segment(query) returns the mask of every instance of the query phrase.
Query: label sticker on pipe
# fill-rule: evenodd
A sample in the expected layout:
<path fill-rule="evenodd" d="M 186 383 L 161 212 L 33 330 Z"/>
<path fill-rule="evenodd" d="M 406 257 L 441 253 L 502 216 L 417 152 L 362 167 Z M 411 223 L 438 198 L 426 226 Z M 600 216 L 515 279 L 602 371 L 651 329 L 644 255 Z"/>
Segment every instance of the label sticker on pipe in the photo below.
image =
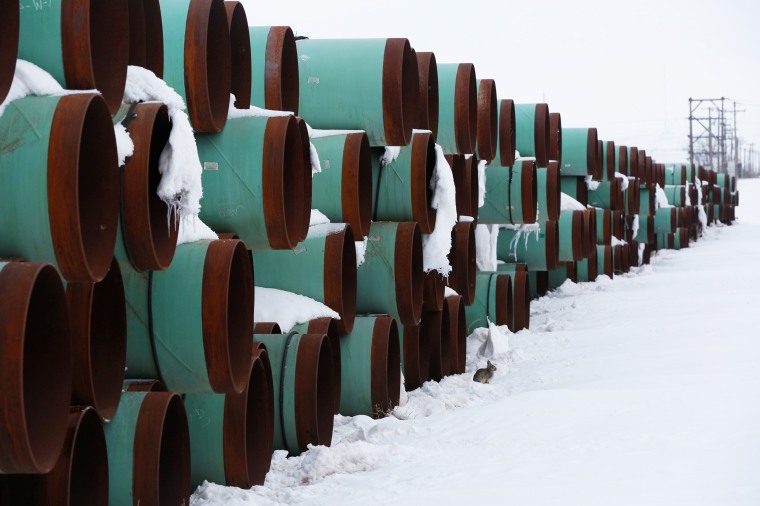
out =
<path fill-rule="evenodd" d="M 204 170 L 218 171 L 218 162 L 204 162 Z"/>

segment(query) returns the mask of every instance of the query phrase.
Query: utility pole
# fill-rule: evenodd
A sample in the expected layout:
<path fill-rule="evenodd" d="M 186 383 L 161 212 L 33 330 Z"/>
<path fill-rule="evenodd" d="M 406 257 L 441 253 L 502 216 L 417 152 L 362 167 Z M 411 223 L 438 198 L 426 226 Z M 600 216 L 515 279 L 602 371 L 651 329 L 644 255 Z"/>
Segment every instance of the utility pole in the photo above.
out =
<path fill-rule="evenodd" d="M 711 107 L 708 111 L 708 149 L 709 165 L 711 169 L 714 168 L 713 161 L 713 149 L 712 142 L 713 138 L 712 131 L 712 111 Z"/>

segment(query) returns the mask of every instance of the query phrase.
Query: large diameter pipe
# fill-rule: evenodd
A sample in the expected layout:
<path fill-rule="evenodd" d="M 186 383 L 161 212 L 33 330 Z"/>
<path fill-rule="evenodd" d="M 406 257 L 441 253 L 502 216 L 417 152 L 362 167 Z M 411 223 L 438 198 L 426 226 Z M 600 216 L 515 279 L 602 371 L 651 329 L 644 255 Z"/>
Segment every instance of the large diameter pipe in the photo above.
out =
<path fill-rule="evenodd" d="M 292 29 L 287 26 L 248 27 L 251 47 L 251 104 L 261 108 L 299 113 L 299 75 L 298 58 L 295 38 Z"/>
<path fill-rule="evenodd" d="M 286 335 L 254 335 L 254 339 L 265 345 L 271 365 L 274 390 L 274 448 L 287 450 L 291 454 L 295 455 L 307 450 L 308 444 L 330 446 L 332 436 L 335 394 L 333 390 L 335 384 L 332 378 L 333 373 L 332 354 L 328 337 L 322 334 L 300 334 L 292 332 Z"/>
<path fill-rule="evenodd" d="M 618 150 L 615 145 L 614 141 L 603 141 L 602 148 L 602 156 L 600 161 L 602 170 L 602 180 L 611 181 L 615 179 L 615 173 L 618 168 L 616 161 L 618 161 Z"/>
<path fill-rule="evenodd" d="M 550 115 L 549 148 L 549 161 L 556 161 L 560 166 L 562 159 L 562 136 L 561 115 L 557 112 L 552 112 Z"/>
<path fill-rule="evenodd" d="M 589 189 L 587 193 L 588 197 L 588 204 L 595 207 L 619 211 L 625 208 L 623 201 L 623 195 L 620 178 L 613 177 L 609 180 L 599 181 L 596 189 Z"/>
<path fill-rule="evenodd" d="M 475 231 L 476 225 L 472 222 L 457 222 L 452 230 L 452 245 L 449 257 L 452 268 L 448 278 L 448 286 L 462 296 L 464 305 L 471 305 L 475 296 L 475 280 L 477 268 L 476 259 Z"/>
<path fill-rule="evenodd" d="M 235 97 L 234 107 L 238 109 L 249 109 L 251 104 L 252 84 L 252 50 L 247 17 L 242 3 L 238 1 L 225 0 L 224 5 L 227 16 L 231 53 L 231 92 Z"/>
<path fill-rule="evenodd" d="M 613 250 L 611 245 L 597 245 L 597 250 L 596 254 L 597 260 L 597 273 L 600 274 L 606 275 L 611 278 L 614 276 Z"/>
<path fill-rule="evenodd" d="M 653 244 L 656 240 L 654 228 L 654 217 L 650 216 L 639 215 L 637 235 L 632 238 L 640 243 L 649 244 Z"/>
<path fill-rule="evenodd" d="M 357 302 L 357 279 L 356 252 L 353 233 L 350 226 L 346 225 L 340 231 L 317 237 L 309 238 L 298 244 L 295 250 L 270 251 L 253 251 L 255 278 L 257 286 L 280 289 L 300 294 L 324 303 L 339 314 L 338 325 L 341 333 L 349 333 L 353 325 Z"/>
<path fill-rule="evenodd" d="M 465 306 L 461 296 L 457 295 L 451 295 L 446 298 L 443 310 L 444 314 L 448 316 L 449 327 L 450 355 L 450 365 L 449 369 L 451 374 L 459 374 L 464 373 L 466 366 L 466 346 L 467 334 L 465 310 Z"/>
<path fill-rule="evenodd" d="M 676 207 L 683 207 L 691 204 L 687 197 L 687 187 L 684 185 L 671 185 L 667 184 L 662 188 L 670 204 Z"/>
<path fill-rule="evenodd" d="M 424 275 L 423 302 L 423 308 L 427 310 L 440 311 L 443 307 L 445 298 L 446 278 L 438 270 L 429 270 Z"/>
<path fill-rule="evenodd" d="M 428 381 L 430 370 L 430 345 L 428 341 L 428 333 L 422 332 L 421 323 L 413 325 L 405 325 L 400 335 L 401 364 L 404 377 L 406 391 L 410 391 L 421 387 L 424 382 Z"/>
<path fill-rule="evenodd" d="M 672 164 L 670 165 L 665 165 L 665 184 L 670 185 L 686 185 L 688 181 L 687 174 L 687 166 L 683 164 Z"/>
<path fill-rule="evenodd" d="M 117 262 L 113 261 L 108 274 L 100 283 L 68 283 L 66 294 L 70 317 L 73 358 L 72 405 L 89 405 L 95 407 L 102 418 L 111 420 L 118 406 L 125 372 L 127 335 L 126 304 L 122 276 Z"/>
<path fill-rule="evenodd" d="M 499 101 L 498 114 L 498 125 L 497 152 L 499 165 L 507 167 L 513 166 L 515 161 L 516 121 L 515 105 L 513 99 L 503 99 Z"/>
<path fill-rule="evenodd" d="M 120 207 L 120 230 L 128 258 L 134 268 L 141 271 L 166 269 L 174 256 L 178 234 L 178 227 L 169 218 L 169 209 L 165 202 L 159 198 L 157 192 L 161 177 L 159 160 L 162 152 L 168 141 L 171 129 L 167 108 L 164 104 L 152 102 L 122 106 L 114 117 L 114 121 L 124 125 L 132 140 L 134 147 L 133 155 L 126 159 L 125 165 L 121 169 L 120 188 L 121 192 Z"/>
<path fill-rule="evenodd" d="M 560 184 L 561 192 L 565 193 L 574 199 L 584 206 L 588 206 L 588 194 L 589 192 L 587 184 L 584 177 L 576 176 L 570 176 L 560 175 Z"/>
<path fill-rule="evenodd" d="M 499 104 L 497 97 L 495 81 L 492 79 L 477 80 L 478 91 L 477 100 L 477 119 L 476 150 L 478 157 L 482 160 L 492 161 L 498 155 L 497 147 L 499 128 L 498 120 L 499 116 L 498 108 Z"/>
<path fill-rule="evenodd" d="M 388 316 L 358 317 L 354 330 L 349 334 L 340 337 L 340 343 L 342 359 L 341 366 L 341 392 L 340 413 L 347 416 L 362 415 L 381 417 L 386 415 L 398 405 L 401 385 L 401 356 L 398 330 L 395 320 Z"/>
<path fill-rule="evenodd" d="M 163 78 L 164 59 L 163 36 L 163 27 L 159 0 L 128 0 L 129 48 L 128 65 L 143 67 L 151 71 L 159 78 Z"/>
<path fill-rule="evenodd" d="M 369 231 L 372 209 L 372 163 L 370 147 L 365 132 L 326 136 L 312 139 L 320 158 L 322 171 L 313 176 L 312 185 L 312 206 L 320 211 L 334 223 L 349 223 L 358 237 L 366 237 Z M 336 192 L 341 198 L 336 198 Z"/>
<path fill-rule="evenodd" d="M 451 343 L 449 340 L 449 323 L 448 318 L 444 323 L 443 316 L 443 311 L 423 311 L 420 326 L 420 332 L 428 334 L 428 340 L 430 348 L 429 372 L 429 376 L 432 381 L 439 381 L 449 374 L 451 347 Z M 444 325 L 446 328 L 444 332 Z"/>
<path fill-rule="evenodd" d="M 627 189 L 623 192 L 624 210 L 627 215 L 635 215 L 639 213 L 641 202 L 641 187 L 636 180 L 630 180 Z"/>
<path fill-rule="evenodd" d="M 628 162 L 629 150 L 627 146 L 621 145 L 617 145 L 615 152 L 615 171 L 625 176 L 628 176 Z"/>
<path fill-rule="evenodd" d="M 519 161 L 512 167 L 489 166 L 485 172 L 486 176 L 486 186 L 485 203 L 478 211 L 478 222 L 482 224 L 532 224 L 536 222 L 536 215 L 538 195 L 537 190 L 536 166 L 534 160 Z"/>
<path fill-rule="evenodd" d="M 272 379 L 259 356 L 252 357 L 246 385 L 242 392 L 226 394 L 187 394 L 184 399 L 189 429 L 191 457 L 191 487 L 195 488 L 206 480 L 223 485 L 248 489 L 255 485 L 262 485 L 270 466 L 274 426 L 274 402 L 270 387 Z"/>
<path fill-rule="evenodd" d="M 515 104 L 515 128 L 516 132 L 515 147 L 522 157 L 535 157 L 537 166 L 546 167 L 549 161 L 550 137 L 550 115 L 548 105 L 544 103 L 537 104 Z"/>
<path fill-rule="evenodd" d="M 593 211 L 596 213 L 596 243 L 602 245 L 611 245 L 612 229 L 612 212 L 608 209 L 603 209 L 597 208 Z"/>
<path fill-rule="evenodd" d="M 574 282 L 577 280 L 575 262 L 562 262 L 557 269 L 548 271 L 547 280 L 547 290 L 554 290 L 558 288 L 569 279 Z"/>
<path fill-rule="evenodd" d="M 476 279 L 476 292 L 475 299 L 472 305 L 465 307 L 465 311 L 468 333 L 472 333 L 477 328 L 489 328 L 489 322 L 499 325 L 508 325 L 512 318 L 512 286 L 511 275 L 493 272 L 478 272 Z"/>
<path fill-rule="evenodd" d="M 543 224 L 538 232 L 518 233 L 518 231 L 507 229 L 501 229 L 497 241 L 497 258 L 509 263 L 514 263 L 518 262 L 527 264 L 530 271 L 543 271 L 556 269 L 559 262 L 559 232 L 558 221 L 548 221 Z"/>
<path fill-rule="evenodd" d="M 398 320 L 401 325 L 413 325 L 420 322 L 422 307 L 423 283 L 422 249 L 419 228 L 415 222 L 398 223 L 388 222 L 374 222 L 371 227 L 364 262 L 357 270 L 357 294 L 356 311 L 360 313 L 377 314 L 389 314 Z"/>
<path fill-rule="evenodd" d="M 478 193 L 479 189 L 478 182 L 477 157 L 465 157 L 465 155 L 455 155 L 445 155 L 448 164 L 450 165 L 454 179 L 457 213 L 458 217 L 463 216 L 469 216 L 477 220 L 479 212 L 478 203 Z"/>
<path fill-rule="evenodd" d="M 541 223 L 548 220 L 557 221 L 560 215 L 561 199 L 560 169 L 558 161 L 550 161 L 547 168 L 536 168 L 537 192 L 537 222 Z"/>
<path fill-rule="evenodd" d="M 583 234 L 583 223 L 584 211 L 579 211 L 563 210 L 558 223 L 559 229 L 559 262 L 570 262 L 582 260 L 586 251 Z"/>
<path fill-rule="evenodd" d="M 116 416 L 105 427 L 108 461 L 109 505 L 115 506 L 143 504 L 189 504 L 191 462 L 189 432 L 186 414 L 181 397 L 177 393 L 161 392 L 123 392 Z"/>
<path fill-rule="evenodd" d="M 577 274 L 577 282 L 591 282 L 595 281 L 598 275 L 598 259 L 596 247 L 595 247 L 593 252 L 587 257 L 576 263 Z"/>
<path fill-rule="evenodd" d="M 66 89 L 100 90 L 111 114 L 118 110 L 124 93 L 129 55 L 128 0 L 102 1 L 84 1 L 66 0 L 61 2 L 24 6 L 20 12 L 20 25 L 18 45 L 18 58 L 32 62 L 48 72 Z M 40 43 L 40 37 L 43 33 L 46 43 Z"/>
<path fill-rule="evenodd" d="M 29 97 L 9 103 L 0 121 L 0 198 L 0 256 L 54 263 L 67 281 L 93 282 L 103 280 L 108 270 L 113 256 L 118 218 L 118 173 L 114 132 L 107 106 L 102 97 L 94 94 L 76 94 L 62 97 Z"/>
<path fill-rule="evenodd" d="M 417 131 L 412 136 L 409 146 L 402 146 L 397 158 L 385 165 L 380 159 L 381 153 L 376 153 L 372 156 L 373 172 L 373 221 L 416 221 L 419 225 L 421 234 L 432 234 L 436 220 L 436 211 L 432 206 L 433 193 L 431 182 L 435 171 L 436 161 L 435 143 L 431 133 Z"/>
<path fill-rule="evenodd" d="M 631 267 L 630 258 L 630 246 L 626 243 L 613 246 L 613 252 L 614 274 L 623 274 L 629 272 Z"/>
<path fill-rule="evenodd" d="M 477 139 L 478 91 L 475 69 L 471 63 L 448 63 L 438 65 L 439 99 L 439 128 L 436 140 L 446 154 L 474 154 Z"/>
<path fill-rule="evenodd" d="M 597 215 L 594 209 L 589 209 L 584 212 L 584 218 L 583 222 L 584 228 L 584 244 L 586 245 L 585 249 L 584 256 L 589 256 L 595 253 L 597 225 L 596 221 L 597 219 Z"/>
<path fill-rule="evenodd" d="M 579 176 L 594 175 L 597 171 L 597 132 L 596 128 L 562 128 L 562 161 L 561 170 L 562 176 Z"/>
<path fill-rule="evenodd" d="M 505 263 L 498 266 L 497 271 L 509 273 L 512 279 L 511 285 L 512 293 L 512 318 L 509 324 L 510 331 L 515 332 L 529 328 L 530 318 L 530 306 L 531 294 L 530 279 L 528 273 L 526 264 L 518 263 Z"/>
<path fill-rule="evenodd" d="M 0 261 L 0 320 L 3 324 L 0 330 L 0 355 L 4 359 L 0 371 L 0 474 L 15 473 L 46 473 L 53 467 L 58 459 L 64 440 L 71 389 L 72 364 L 69 322 L 63 285 L 54 267 L 48 264 Z"/>
<path fill-rule="evenodd" d="M 329 317 L 322 317 L 305 322 L 294 326 L 291 330 L 303 334 L 325 334 L 329 340 L 332 355 L 333 371 L 334 413 L 336 414 L 340 413 L 341 375 L 342 360 L 341 353 L 340 337 L 342 333 L 338 324 L 340 321 Z M 253 333 L 258 333 L 255 328 Z"/>
<path fill-rule="evenodd" d="M 629 147 L 627 152 L 628 158 L 627 169 L 625 173 L 627 176 L 632 177 L 638 179 L 639 177 L 638 167 L 639 151 L 637 147 Z"/>
<path fill-rule="evenodd" d="M 677 224 L 677 212 L 675 207 L 658 208 L 654 216 L 654 231 L 658 234 L 667 234 L 675 232 Z"/>
<path fill-rule="evenodd" d="M 205 199 L 199 217 L 214 230 L 236 233 L 249 249 L 293 249 L 308 229 L 308 221 L 302 219 L 311 208 L 311 192 L 305 194 L 305 178 L 311 179 L 310 164 L 302 148 L 302 133 L 294 117 L 244 117 L 228 121 L 224 130 L 217 134 L 197 135 L 198 154 L 204 169 L 202 179 Z"/>
<path fill-rule="evenodd" d="M 640 204 L 638 214 L 646 216 L 654 216 L 656 211 L 655 187 L 654 184 L 646 183 L 642 183 L 639 190 L 640 194 L 639 199 Z"/>
<path fill-rule="evenodd" d="M 161 9 L 163 28 L 164 62 L 164 79 L 186 102 L 191 123 L 197 132 L 220 132 L 224 127 L 228 116 L 232 70 L 230 34 L 226 9 L 222 0 L 177 0 L 170 2 L 161 2 Z"/>
<path fill-rule="evenodd" d="M 0 33 L 0 104 L 4 101 L 11 86 L 15 72 L 19 41 L 19 9 L 18 0 L 2 0 L 0 3 L 0 19 L 3 19 L 3 29 Z"/>
<path fill-rule="evenodd" d="M 419 80 L 416 59 L 407 39 L 401 38 L 384 39 L 302 39 L 297 42 L 299 84 L 299 114 L 313 127 L 323 129 L 358 129 L 366 131 L 371 146 L 404 146 L 409 144 L 414 124 L 418 117 Z"/>
<path fill-rule="evenodd" d="M 530 282 L 532 299 L 535 299 L 544 296 L 549 290 L 548 284 L 549 276 L 549 271 L 528 271 Z"/>
<path fill-rule="evenodd" d="M 434 53 L 430 52 L 416 52 L 418 66 L 419 82 L 419 129 L 430 130 L 435 141 L 437 137 L 439 118 L 439 101 L 438 72 L 436 59 Z"/>

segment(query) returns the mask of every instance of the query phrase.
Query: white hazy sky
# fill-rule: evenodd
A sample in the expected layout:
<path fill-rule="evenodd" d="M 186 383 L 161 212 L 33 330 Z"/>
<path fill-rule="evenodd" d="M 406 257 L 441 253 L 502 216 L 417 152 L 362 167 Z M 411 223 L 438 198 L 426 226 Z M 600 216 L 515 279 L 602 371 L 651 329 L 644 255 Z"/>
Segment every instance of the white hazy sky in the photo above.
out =
<path fill-rule="evenodd" d="M 487 0 L 387 0 L 380 2 L 333 0 L 291 0 L 279 2 L 243 0 L 250 25 L 289 25 L 297 34 L 315 38 L 356 38 L 407 37 L 417 51 L 434 51 L 438 62 L 472 62 L 478 78 L 495 78 L 499 98 L 511 98 L 518 102 L 547 101 L 551 111 L 561 112 L 563 127 L 598 127 L 599 138 L 646 149 L 659 162 L 687 160 L 689 98 L 727 97 L 738 102 L 737 122 L 740 139 L 760 151 L 760 0 L 724 0 L 720 2 L 673 0 L 619 2 L 614 0 L 523 0 L 519 2 Z"/>

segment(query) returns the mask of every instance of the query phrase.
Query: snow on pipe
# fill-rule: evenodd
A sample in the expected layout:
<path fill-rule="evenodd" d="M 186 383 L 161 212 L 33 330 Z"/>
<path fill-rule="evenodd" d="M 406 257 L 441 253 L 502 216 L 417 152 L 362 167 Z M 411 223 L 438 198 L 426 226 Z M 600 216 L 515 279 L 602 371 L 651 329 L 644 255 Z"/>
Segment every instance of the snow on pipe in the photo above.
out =
<path fill-rule="evenodd" d="M 654 216 L 656 211 L 655 187 L 654 184 L 644 183 L 642 182 L 639 189 L 639 214 L 645 216 Z"/>
<path fill-rule="evenodd" d="M 347 416 L 362 415 L 382 417 L 398 405 L 401 385 L 401 357 L 398 328 L 394 319 L 384 315 L 357 318 L 356 324 L 352 333 L 339 337 L 342 357 L 341 379 L 340 413 Z"/>
<path fill-rule="evenodd" d="M 442 310 L 444 305 L 445 297 L 446 278 L 438 271 L 434 269 L 424 273 L 423 304 L 424 310 L 438 311 Z"/>
<path fill-rule="evenodd" d="M 332 355 L 329 340 L 324 334 L 300 334 L 292 332 L 286 335 L 254 335 L 254 339 L 265 345 L 271 366 L 274 401 L 274 448 L 287 450 L 291 455 L 296 455 L 307 450 L 308 444 L 329 446 L 332 438 L 335 394 L 334 390 Z"/>
<path fill-rule="evenodd" d="M 274 322 L 255 322 L 253 328 L 253 334 L 282 334 L 281 328 L 278 323 Z"/>
<path fill-rule="evenodd" d="M 232 70 L 230 33 L 227 15 L 223 0 L 176 0 L 161 3 L 161 9 L 165 58 L 163 78 L 185 101 L 188 107 L 188 115 L 195 132 L 221 132 L 227 120 L 231 88 L 231 76 Z"/>
<path fill-rule="evenodd" d="M 178 247 L 173 261 L 167 270 L 145 273 L 126 284 L 128 315 L 127 375 L 131 379 L 159 379 L 171 390 L 186 393 L 220 393 L 239 392 L 244 388 L 248 373 L 254 297 L 251 263 L 243 242 L 236 240 L 215 240 L 184 244 Z"/>
<path fill-rule="evenodd" d="M 560 175 L 560 186 L 561 192 L 566 194 L 578 201 L 581 205 L 586 206 L 588 205 L 588 185 L 586 182 L 584 177 L 578 176 L 570 176 Z M 562 169 L 559 174 L 562 174 Z"/>
<path fill-rule="evenodd" d="M 677 225 L 677 211 L 675 207 L 657 208 L 654 218 L 654 231 L 658 234 L 667 234 L 674 233 Z"/>
<path fill-rule="evenodd" d="M 447 162 L 452 169 L 452 173 L 454 177 L 456 204 L 458 217 L 463 216 L 469 216 L 477 220 L 478 216 L 478 172 L 477 168 L 478 162 L 476 155 L 466 159 L 465 155 L 454 155 L 445 155 Z"/>
<path fill-rule="evenodd" d="M 104 431 L 97 413 L 92 407 L 71 407 L 68 416 L 68 426 L 62 452 L 53 469 L 48 474 L 21 474 L 4 476 L 8 504 L 40 505 L 61 504 L 76 506 L 105 506 L 108 502 L 108 466 Z"/>
<path fill-rule="evenodd" d="M 63 285 L 54 267 L 48 264 L 19 262 L 0 262 L 0 320 L 3 324 L 0 340 L 0 354 L 3 358 L 3 365 L 0 371 L 0 474 L 15 473 L 47 473 L 58 459 L 64 441 L 68 408 L 71 395 L 71 376 L 72 372 L 69 322 Z"/>
<path fill-rule="evenodd" d="M 334 402 L 334 413 L 338 415 L 340 407 L 341 381 L 341 373 L 342 363 L 340 339 L 341 332 L 338 323 L 340 321 L 329 317 L 322 317 L 300 324 L 294 326 L 291 330 L 304 334 L 325 334 L 330 342 L 330 348 L 332 353 L 333 373 L 333 378 L 334 384 L 333 391 L 335 395 Z"/>
<path fill-rule="evenodd" d="M 452 230 L 452 247 L 449 256 L 452 268 L 448 278 L 448 285 L 462 297 L 465 306 L 472 304 L 475 296 L 476 276 L 477 267 L 476 263 L 475 228 L 475 222 L 457 222 Z"/>
<path fill-rule="evenodd" d="M 477 99 L 476 152 L 480 160 L 492 161 L 498 154 L 497 147 L 499 128 L 499 113 L 498 109 L 499 105 L 495 82 L 493 79 L 483 79 L 477 81 L 478 92 Z"/>
<path fill-rule="evenodd" d="M 547 220 L 558 221 L 561 205 L 560 168 L 559 162 L 555 161 L 550 161 L 547 168 L 536 168 L 537 194 L 537 222 L 542 223 Z"/>
<path fill-rule="evenodd" d="M 427 334 L 430 349 L 429 366 L 429 380 L 438 381 L 449 374 L 451 351 L 451 344 L 449 340 L 449 328 L 448 313 L 446 322 L 443 321 L 443 311 L 427 311 L 423 311 L 420 327 L 420 332 Z"/>
<path fill-rule="evenodd" d="M 597 151 L 598 147 L 597 138 L 597 132 L 596 128 L 562 128 L 562 176 L 579 176 L 594 175 L 598 173 L 597 164 Z"/>
<path fill-rule="evenodd" d="M 508 325 L 511 331 L 516 332 L 529 328 L 530 316 L 530 306 L 531 294 L 530 281 L 527 269 L 527 265 L 523 263 L 507 263 L 498 265 L 497 271 L 509 273 L 511 277 L 512 304 L 512 317 Z"/>
<path fill-rule="evenodd" d="M 123 392 L 116 416 L 104 427 L 108 456 L 109 505 L 126 506 L 136 504 L 189 504 L 191 463 L 190 442 L 187 417 L 180 394 L 171 392 Z"/>
<path fill-rule="evenodd" d="M 102 1 L 71 1 L 57 2 L 41 8 L 25 8 L 20 10 L 20 26 L 18 50 L 18 58 L 32 62 L 49 73 L 66 89 L 100 90 L 111 114 L 116 112 L 121 104 L 126 82 L 129 51 L 128 0 Z M 46 43 L 40 43 L 40 34 L 45 34 Z"/>
<path fill-rule="evenodd" d="M 366 133 L 359 132 L 312 138 L 312 141 L 319 155 L 322 168 L 320 173 L 314 174 L 312 184 L 312 206 L 320 211 L 334 223 L 349 223 L 358 238 L 366 237 L 369 231 L 372 212 L 373 188 L 372 163 L 371 153 Z"/>
<path fill-rule="evenodd" d="M 622 211 L 625 209 L 623 197 L 621 178 L 613 177 L 612 179 L 599 181 L 596 189 L 587 189 L 588 205 L 601 208 Z"/>
<path fill-rule="evenodd" d="M 600 161 L 602 177 L 602 180 L 610 181 L 615 179 L 615 173 L 618 172 L 618 149 L 616 149 L 615 141 L 602 141 L 602 155 Z"/>
<path fill-rule="evenodd" d="M 419 78 L 419 94 L 420 120 L 418 128 L 431 131 L 434 140 L 437 139 L 439 120 L 439 102 L 438 71 L 436 59 L 434 53 L 430 52 L 416 52 L 417 58 Z"/>
<path fill-rule="evenodd" d="M 114 131 L 106 103 L 99 94 L 75 94 L 58 97 L 28 97 L 9 103 L 0 121 L 0 193 L 0 256 L 48 262 L 56 265 L 64 279 L 71 281 L 93 282 L 102 280 L 109 269 L 113 256 L 118 220 L 118 189 L 119 179 Z M 17 129 L 18 124 L 28 124 L 29 128 Z"/>
<path fill-rule="evenodd" d="M 252 50 L 247 17 L 243 5 L 238 1 L 226 0 L 224 4 L 227 17 L 230 42 L 231 80 L 231 92 L 235 97 L 234 107 L 238 109 L 247 109 L 251 107 L 252 81 Z"/>
<path fill-rule="evenodd" d="M 358 129 L 367 131 L 371 146 L 407 146 L 411 140 L 412 131 L 419 118 L 419 79 L 416 59 L 407 39 L 403 38 L 383 39 L 305 39 L 297 41 L 298 71 L 305 84 L 299 88 L 299 113 L 312 127 L 322 129 Z"/>
<path fill-rule="evenodd" d="M 611 278 L 614 278 L 613 254 L 612 245 L 597 245 L 596 249 L 597 263 L 597 270 L 598 274 L 604 274 Z"/>
<path fill-rule="evenodd" d="M 538 233 L 534 232 L 521 232 L 510 229 L 500 229 L 497 241 L 497 258 L 508 263 L 518 262 L 527 264 L 529 271 L 544 271 L 557 269 L 559 264 L 559 222 L 550 220 L 542 224 Z"/>
<path fill-rule="evenodd" d="M 248 27 L 251 47 L 251 104 L 260 108 L 282 111 L 288 111 L 299 114 L 299 75 L 298 58 L 295 39 L 292 29 L 287 26 Z"/>
<path fill-rule="evenodd" d="M 447 63 L 438 65 L 439 101 L 439 128 L 436 140 L 446 154 L 474 154 L 477 137 L 478 95 L 477 83 L 474 65 L 470 63 Z"/>
<path fill-rule="evenodd" d="M 255 278 L 257 286 L 288 291 L 309 297 L 323 303 L 338 313 L 341 319 L 337 321 L 339 331 L 343 334 L 351 332 L 357 307 L 357 281 L 356 252 L 353 233 L 350 225 L 345 225 L 340 230 L 328 235 L 319 234 L 300 243 L 293 251 L 263 250 L 253 252 Z"/>
<path fill-rule="evenodd" d="M 512 318 L 512 282 L 510 274 L 502 274 L 495 272 L 481 272 L 476 274 L 476 294 L 472 305 L 465 307 L 465 313 L 468 333 L 472 333 L 477 328 L 488 328 L 490 322 L 499 325 L 508 325 Z"/>
<path fill-rule="evenodd" d="M 308 230 L 308 220 L 303 219 L 311 209 L 311 191 L 306 195 L 307 179 L 311 180 L 311 165 L 305 156 L 301 129 L 294 116 L 266 117 L 239 117 L 229 120 L 222 132 L 215 134 L 198 134 L 196 139 L 200 160 L 204 168 L 202 178 L 204 197 L 199 217 L 214 230 L 236 233 L 249 249 L 293 249 Z"/>
<path fill-rule="evenodd" d="M 450 342 L 450 363 L 449 368 L 450 374 L 460 374 L 465 372 L 466 366 L 466 347 L 467 333 L 466 324 L 465 307 L 461 296 L 457 295 L 449 295 L 446 299 L 443 309 L 444 318 L 448 317 L 449 327 L 448 325 L 449 334 L 448 338 Z"/>
<path fill-rule="evenodd" d="M 421 387 L 424 382 L 428 381 L 430 369 L 430 344 L 428 340 L 428 333 L 422 332 L 421 323 L 414 325 L 404 325 L 400 337 L 401 362 L 405 383 L 405 390 L 410 391 Z"/>
<path fill-rule="evenodd" d="M 0 104 L 4 101 L 11 86 L 15 72 L 15 67 L 18 53 L 19 35 L 19 5 L 18 0 L 0 0 L 0 17 L 3 21 L 3 28 L 0 32 Z"/>
<path fill-rule="evenodd" d="M 549 114 L 550 127 L 549 134 L 549 160 L 556 161 L 560 166 L 562 161 L 562 136 L 561 115 L 557 112 L 553 112 Z"/>
<path fill-rule="evenodd" d="M 532 160 L 518 160 L 513 167 L 507 167 L 489 166 L 486 171 L 486 185 L 485 204 L 479 209 L 478 222 L 482 224 L 532 224 L 536 222 L 537 196 L 536 162 Z"/>
<path fill-rule="evenodd" d="M 272 452 L 274 408 L 271 384 L 272 379 L 259 356 L 254 356 L 251 360 L 246 386 L 241 393 L 215 394 L 189 394 L 185 396 L 184 403 L 187 416 L 190 440 L 191 468 L 191 487 L 195 488 L 207 480 L 223 485 L 248 489 L 255 485 L 262 485 L 270 466 Z"/>
<path fill-rule="evenodd" d="M 398 223 L 390 222 L 373 222 L 371 228 L 364 262 L 357 270 L 357 291 L 356 312 L 368 314 L 389 314 L 403 325 L 419 324 L 421 317 L 424 279 L 423 274 L 421 237 L 418 225 L 413 222 Z"/>
<path fill-rule="evenodd" d="M 595 208 L 594 212 L 596 213 L 596 244 L 603 245 L 611 245 L 612 229 L 612 212 L 608 209 Z"/>
<path fill-rule="evenodd" d="M 163 30 L 159 0 L 128 0 L 129 44 L 129 51 L 128 64 L 145 68 L 151 71 L 159 78 L 163 78 L 164 61 Z"/>
<path fill-rule="evenodd" d="M 563 210 L 560 214 L 560 219 L 558 223 L 559 229 L 558 241 L 559 251 L 559 262 L 567 262 L 578 261 L 584 258 L 586 250 L 586 245 L 584 241 L 584 227 L 583 223 L 584 211 Z"/>
<path fill-rule="evenodd" d="M 382 148 L 373 149 L 372 161 L 373 209 L 373 221 L 417 221 L 422 234 L 432 234 L 436 221 L 436 210 L 431 207 L 433 193 L 430 182 L 435 171 L 436 159 L 435 144 L 431 133 L 418 131 L 413 134 L 409 145 L 401 147 L 398 157 L 388 162 L 381 160 Z"/>
<path fill-rule="evenodd" d="M 119 231 L 116 249 L 125 249 L 125 255 L 135 270 L 142 271 L 167 269 L 175 253 L 178 234 L 178 228 L 173 219 L 167 219 L 168 210 L 166 203 L 158 197 L 157 189 L 161 178 L 159 166 L 159 158 L 169 138 L 171 128 L 166 105 L 158 103 L 142 103 L 131 105 L 123 105 L 114 117 L 114 123 L 120 123 L 126 127 L 134 145 L 134 152 L 126 161 L 121 173 L 120 183 L 121 189 Z"/>
<path fill-rule="evenodd" d="M 72 395 L 71 405 L 89 405 L 94 407 L 103 419 L 112 419 L 119 402 L 125 371 L 127 335 L 126 306 L 124 286 L 118 263 L 114 260 L 108 273 L 102 281 L 97 283 L 69 283 L 66 290 L 71 326 L 71 340 L 73 359 Z"/>
<path fill-rule="evenodd" d="M 535 157 L 537 166 L 546 167 L 549 161 L 550 139 L 550 114 L 548 105 L 544 103 L 538 104 L 515 104 L 515 128 L 516 132 L 515 143 L 515 149 L 520 153 L 521 157 Z"/>
<path fill-rule="evenodd" d="M 591 282 L 595 281 L 599 273 L 598 268 L 598 259 L 596 246 L 594 246 L 593 252 L 586 258 L 576 263 L 577 275 L 577 282 Z"/>

